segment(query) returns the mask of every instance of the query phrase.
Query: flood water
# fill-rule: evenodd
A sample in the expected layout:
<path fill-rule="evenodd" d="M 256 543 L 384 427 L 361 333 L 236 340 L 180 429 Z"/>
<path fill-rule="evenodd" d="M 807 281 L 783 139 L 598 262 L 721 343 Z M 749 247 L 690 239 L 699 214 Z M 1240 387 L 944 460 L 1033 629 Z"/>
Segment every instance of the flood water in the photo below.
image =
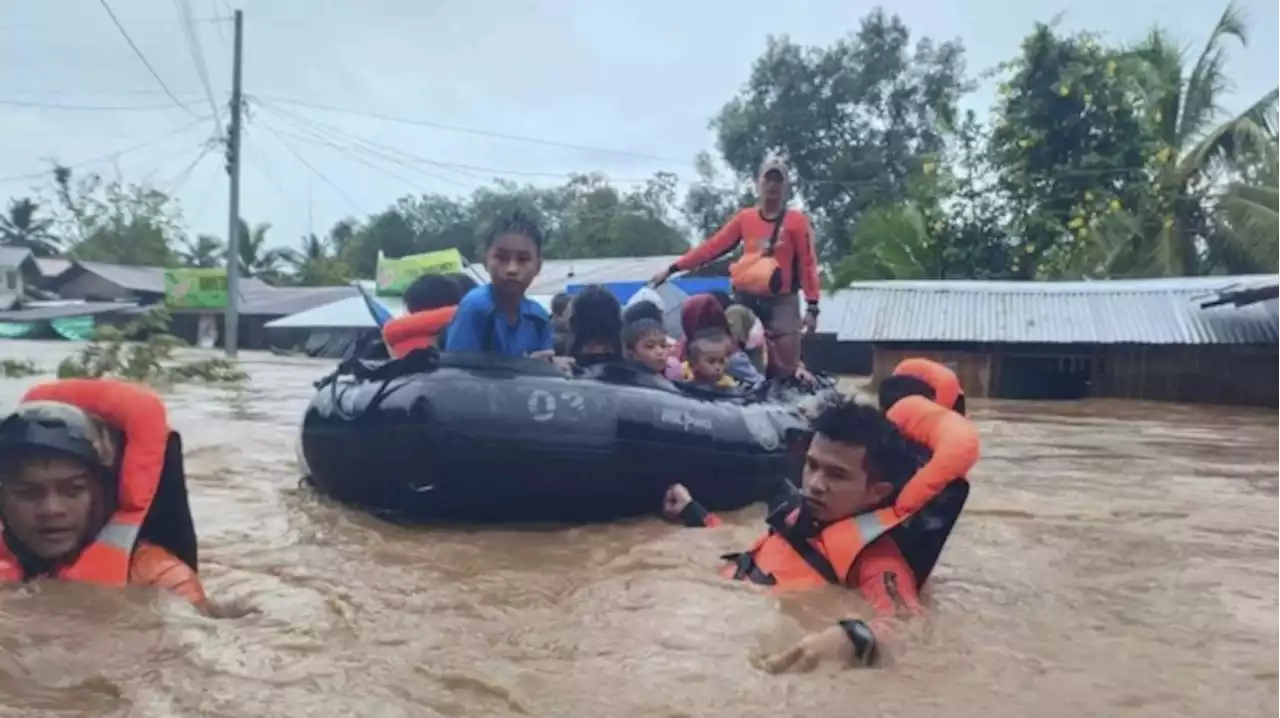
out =
<path fill-rule="evenodd" d="M 1273 412 L 1125 402 L 1029 403 L 975 401 L 974 414 L 984 438 L 984 458 L 972 475 L 973 494 L 927 593 L 933 616 L 912 626 L 907 648 L 888 669 L 861 672 L 827 665 L 808 675 L 769 676 L 753 661 L 860 609 L 855 597 L 839 591 L 783 600 L 716 578 L 717 555 L 746 546 L 760 530 L 760 511 L 743 511 L 718 530 L 683 529 L 655 521 L 547 531 L 403 529 L 330 504 L 298 486 L 294 444 L 311 382 L 332 363 L 246 353 L 251 382 L 240 391 L 184 386 L 167 393 L 172 425 L 185 436 L 189 487 L 200 537 L 203 580 L 212 598 L 258 607 L 260 613 L 233 620 L 203 619 L 186 606 L 154 596 L 56 584 L 0 587 L 0 716 L 546 716 L 656 717 L 729 716 L 946 716 L 950 718 L 1123 716 L 1240 718 L 1277 715 L 1277 415 Z M 71 344 L 0 341 L 0 358 L 31 358 L 50 371 Z M 7 410 L 36 378 L 0 380 L 0 410 Z"/>

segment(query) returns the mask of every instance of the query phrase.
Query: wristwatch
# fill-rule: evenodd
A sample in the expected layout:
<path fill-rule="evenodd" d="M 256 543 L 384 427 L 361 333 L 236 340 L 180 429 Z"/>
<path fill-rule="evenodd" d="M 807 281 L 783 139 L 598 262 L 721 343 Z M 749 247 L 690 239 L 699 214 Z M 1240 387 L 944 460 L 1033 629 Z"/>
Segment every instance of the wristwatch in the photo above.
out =
<path fill-rule="evenodd" d="M 860 666 L 873 666 L 879 658 L 877 647 L 877 639 L 869 626 L 861 619 L 847 619 L 839 622 L 839 626 L 843 629 L 853 646 L 853 664 Z"/>
<path fill-rule="evenodd" d="M 817 316 L 820 313 L 819 306 L 817 301 L 809 301 L 807 305 L 806 313 Z"/>

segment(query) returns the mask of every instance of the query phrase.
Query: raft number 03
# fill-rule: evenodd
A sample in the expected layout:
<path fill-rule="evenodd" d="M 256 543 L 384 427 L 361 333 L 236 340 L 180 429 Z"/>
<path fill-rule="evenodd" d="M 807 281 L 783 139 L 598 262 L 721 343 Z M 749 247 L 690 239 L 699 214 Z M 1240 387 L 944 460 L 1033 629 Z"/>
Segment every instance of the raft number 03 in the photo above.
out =
<path fill-rule="evenodd" d="M 557 396 L 546 390 L 537 389 L 530 393 L 527 406 L 531 417 L 534 421 L 541 422 L 550 421 L 556 417 L 558 405 Z M 570 419 L 575 421 L 582 418 L 585 414 L 585 398 L 577 392 L 571 391 L 559 392 L 558 398 L 561 406 L 568 408 L 571 414 Z"/>

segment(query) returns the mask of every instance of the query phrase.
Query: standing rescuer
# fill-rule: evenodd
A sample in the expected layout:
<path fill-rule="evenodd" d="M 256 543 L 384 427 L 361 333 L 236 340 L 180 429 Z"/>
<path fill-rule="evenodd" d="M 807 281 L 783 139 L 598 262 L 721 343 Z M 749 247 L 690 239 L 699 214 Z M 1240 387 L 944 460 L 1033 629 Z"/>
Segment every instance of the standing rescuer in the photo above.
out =
<path fill-rule="evenodd" d="M 187 500 L 181 458 L 181 440 L 168 426 L 165 408 L 158 396 L 139 385 L 100 379 L 55 381 L 32 387 L 12 413 L 0 421 L 0 580 L 21 581 L 44 578 L 120 587 L 134 585 L 157 587 L 180 595 L 204 613 L 214 613 L 198 578 L 196 538 Z"/>
<path fill-rule="evenodd" d="M 800 361 L 801 332 L 810 333 L 816 330 L 820 295 L 818 266 L 811 225 L 803 212 L 786 208 L 790 188 L 789 169 L 781 158 L 771 155 L 762 163 L 758 176 L 759 206 L 742 210 L 711 237 L 679 258 L 671 266 L 655 275 L 652 281 L 655 285 L 666 281 L 674 272 L 694 270 L 731 251 L 740 241 L 744 247 L 743 257 L 731 266 L 730 273 L 737 301 L 751 308 L 765 323 L 770 343 L 769 360 L 772 375 L 789 376 L 795 373 Z M 807 308 L 801 317 L 799 295 L 802 291 Z"/>

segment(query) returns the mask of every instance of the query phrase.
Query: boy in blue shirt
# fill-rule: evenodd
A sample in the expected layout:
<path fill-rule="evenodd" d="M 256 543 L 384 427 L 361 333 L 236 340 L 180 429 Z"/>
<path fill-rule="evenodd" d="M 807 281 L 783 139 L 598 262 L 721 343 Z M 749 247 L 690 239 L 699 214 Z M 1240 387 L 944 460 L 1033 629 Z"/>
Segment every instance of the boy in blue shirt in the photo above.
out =
<path fill-rule="evenodd" d="M 513 215 L 497 218 L 485 238 L 485 265 L 492 283 L 477 287 L 466 294 L 458 306 L 446 338 L 447 350 L 451 352 L 481 352 L 513 357 L 528 356 L 548 359 L 553 355 L 554 338 L 549 315 L 541 306 L 525 297 L 525 292 L 540 270 L 543 236 L 537 225 L 518 210 Z"/>

